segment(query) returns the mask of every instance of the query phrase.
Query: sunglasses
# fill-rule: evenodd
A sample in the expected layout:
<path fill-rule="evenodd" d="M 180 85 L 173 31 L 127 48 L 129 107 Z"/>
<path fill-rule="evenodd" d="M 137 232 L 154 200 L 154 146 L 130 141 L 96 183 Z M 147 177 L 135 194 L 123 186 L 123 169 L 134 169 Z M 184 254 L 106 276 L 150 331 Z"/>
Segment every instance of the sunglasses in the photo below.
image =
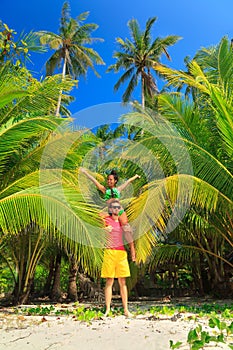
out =
<path fill-rule="evenodd" d="M 120 209 L 122 207 L 120 206 L 111 206 L 112 209 Z"/>

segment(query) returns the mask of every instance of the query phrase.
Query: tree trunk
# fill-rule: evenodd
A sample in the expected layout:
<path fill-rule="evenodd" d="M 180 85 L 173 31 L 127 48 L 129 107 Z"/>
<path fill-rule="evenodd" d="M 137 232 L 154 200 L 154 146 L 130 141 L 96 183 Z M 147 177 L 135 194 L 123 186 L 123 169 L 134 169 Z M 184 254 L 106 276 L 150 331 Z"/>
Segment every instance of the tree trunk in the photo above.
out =
<path fill-rule="evenodd" d="M 54 274 L 54 278 L 53 285 L 51 293 L 51 299 L 54 301 L 60 301 L 61 297 L 60 277 L 61 267 L 61 253 L 58 253 L 56 257 L 55 267 Z"/>
<path fill-rule="evenodd" d="M 142 74 L 141 79 L 141 100 L 143 110 L 145 107 L 145 88 L 144 84 L 145 86 L 145 82 Z"/>
<path fill-rule="evenodd" d="M 30 277 L 26 286 L 25 284 L 26 268 L 21 282 L 18 279 L 15 285 L 15 287 L 13 293 L 13 299 L 12 301 L 13 305 L 24 304 L 28 302 L 28 300 L 31 290 L 32 285 L 34 280 L 34 275 L 31 279 Z M 19 287 L 21 284 L 21 288 Z"/>
<path fill-rule="evenodd" d="M 25 289 L 21 295 L 20 294 L 19 300 L 19 304 L 26 304 L 28 301 L 29 296 L 31 291 L 31 287 L 33 283 L 34 278 L 30 278 L 32 279 L 29 279 L 29 281 Z"/>
<path fill-rule="evenodd" d="M 48 274 L 44 288 L 43 295 L 45 296 L 49 296 L 51 293 L 52 288 L 52 284 L 54 277 L 55 260 L 55 258 L 53 255 L 50 257 L 49 270 L 49 274 Z"/>
<path fill-rule="evenodd" d="M 195 261 L 195 264 L 193 264 L 193 270 L 194 284 L 195 288 L 194 292 L 199 294 L 200 296 L 204 296 L 205 292 L 204 291 L 203 281 L 202 276 L 200 264 L 200 261 Z"/>
<path fill-rule="evenodd" d="M 62 89 L 59 94 L 59 96 L 57 106 L 55 115 L 58 116 L 59 116 L 60 109 L 61 105 L 62 93 Z M 62 80 L 65 76 L 66 70 L 66 52 L 65 55 L 62 74 Z"/>
<path fill-rule="evenodd" d="M 68 293 L 68 299 L 72 301 L 76 301 L 78 300 L 77 289 L 77 282 L 76 284 L 77 274 L 78 268 L 77 261 L 74 255 L 72 255 L 70 259 L 70 272 L 69 276 Z"/>

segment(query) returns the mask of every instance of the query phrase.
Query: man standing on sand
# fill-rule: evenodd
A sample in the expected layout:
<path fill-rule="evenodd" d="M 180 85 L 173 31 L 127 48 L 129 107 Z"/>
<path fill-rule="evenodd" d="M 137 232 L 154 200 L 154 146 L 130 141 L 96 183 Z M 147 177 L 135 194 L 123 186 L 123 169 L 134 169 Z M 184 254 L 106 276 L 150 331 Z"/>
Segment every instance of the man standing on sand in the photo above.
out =
<path fill-rule="evenodd" d="M 105 316 L 107 316 L 110 311 L 110 307 L 112 298 L 112 287 L 114 282 L 114 278 L 118 278 L 118 282 L 119 284 L 121 297 L 124 310 L 124 315 L 128 317 L 132 316 L 128 309 L 128 294 L 126 282 L 126 277 L 130 277 L 130 271 L 128 262 L 127 257 L 127 253 L 124 246 L 123 239 L 123 231 L 119 221 L 119 211 L 121 210 L 121 206 L 119 200 L 113 199 L 109 205 L 109 207 L 111 214 L 105 218 L 105 223 L 108 234 L 107 245 L 104 253 L 103 266 L 102 264 L 101 277 L 106 278 L 105 293 L 105 303 L 106 307 Z"/>

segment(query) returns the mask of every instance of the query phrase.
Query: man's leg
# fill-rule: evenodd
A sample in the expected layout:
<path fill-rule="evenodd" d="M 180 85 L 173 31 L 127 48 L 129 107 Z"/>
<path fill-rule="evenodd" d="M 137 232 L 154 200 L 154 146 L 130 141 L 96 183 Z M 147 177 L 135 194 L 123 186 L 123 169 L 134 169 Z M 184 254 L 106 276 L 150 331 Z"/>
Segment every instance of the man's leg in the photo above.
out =
<path fill-rule="evenodd" d="M 120 278 L 118 278 L 119 288 L 120 286 L 120 292 L 122 300 L 122 304 L 124 309 L 124 314 L 127 318 L 130 314 L 128 308 L 128 292 L 126 282 L 126 278 L 124 277 Z"/>
<path fill-rule="evenodd" d="M 108 278 L 106 279 L 105 292 L 105 303 L 106 307 L 105 316 L 107 316 L 110 311 L 111 302 L 112 298 L 112 287 L 114 282 L 114 278 Z"/>

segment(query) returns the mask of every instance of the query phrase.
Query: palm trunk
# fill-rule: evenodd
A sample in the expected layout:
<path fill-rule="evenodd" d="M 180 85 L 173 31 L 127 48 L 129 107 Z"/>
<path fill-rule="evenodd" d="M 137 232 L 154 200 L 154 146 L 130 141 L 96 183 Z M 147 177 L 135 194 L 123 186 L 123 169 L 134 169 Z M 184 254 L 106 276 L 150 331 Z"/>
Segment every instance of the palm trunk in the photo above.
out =
<path fill-rule="evenodd" d="M 35 273 L 36 267 L 41 258 L 44 248 L 44 243 L 42 239 L 43 231 L 39 227 L 32 223 L 19 233 L 17 239 L 11 243 L 13 243 L 20 249 L 15 251 L 14 256 L 16 262 L 17 270 L 17 281 L 13 293 L 13 303 L 15 304 L 22 303 L 20 304 L 26 303 L 30 294 L 31 288 Z"/>
<path fill-rule="evenodd" d="M 51 299 L 54 301 L 59 301 L 61 297 L 60 277 L 61 269 L 61 253 L 58 253 L 56 257 L 55 269 L 54 274 L 54 278 L 53 285 L 51 293 Z"/>
<path fill-rule="evenodd" d="M 34 276 L 33 278 L 30 278 L 25 288 L 25 289 L 21 295 L 20 294 L 19 300 L 19 304 L 25 304 L 29 301 L 28 300 L 31 290 L 31 288 L 34 280 Z"/>
<path fill-rule="evenodd" d="M 142 107 L 144 110 L 145 106 L 145 95 L 144 91 L 145 83 L 143 76 L 141 76 L 141 95 Z M 141 132 L 141 136 L 145 135 L 144 134 L 144 129 L 142 128 Z"/>
<path fill-rule="evenodd" d="M 62 96 L 62 91 L 61 89 L 59 96 L 57 106 L 55 115 L 58 116 L 59 116 L 60 109 Z M 62 80 L 63 79 L 65 78 L 66 70 L 66 63 L 67 61 L 66 56 L 66 52 L 65 55 L 63 67 L 62 76 Z"/>
<path fill-rule="evenodd" d="M 141 76 L 141 102 L 143 110 L 145 107 L 145 95 L 144 91 L 145 85 L 144 87 L 145 83 L 143 76 Z"/>
<path fill-rule="evenodd" d="M 46 296 L 49 296 L 51 292 L 52 288 L 52 283 L 54 275 L 55 261 L 55 257 L 52 255 L 50 258 L 49 269 L 49 273 L 47 278 L 46 281 L 44 288 L 44 292 L 42 293 Z"/>
<path fill-rule="evenodd" d="M 68 289 L 68 299 L 70 299 L 72 301 L 76 301 L 78 300 L 77 289 L 77 283 L 76 283 L 78 268 L 77 261 L 74 255 L 72 255 L 70 259 L 70 271 Z"/>

